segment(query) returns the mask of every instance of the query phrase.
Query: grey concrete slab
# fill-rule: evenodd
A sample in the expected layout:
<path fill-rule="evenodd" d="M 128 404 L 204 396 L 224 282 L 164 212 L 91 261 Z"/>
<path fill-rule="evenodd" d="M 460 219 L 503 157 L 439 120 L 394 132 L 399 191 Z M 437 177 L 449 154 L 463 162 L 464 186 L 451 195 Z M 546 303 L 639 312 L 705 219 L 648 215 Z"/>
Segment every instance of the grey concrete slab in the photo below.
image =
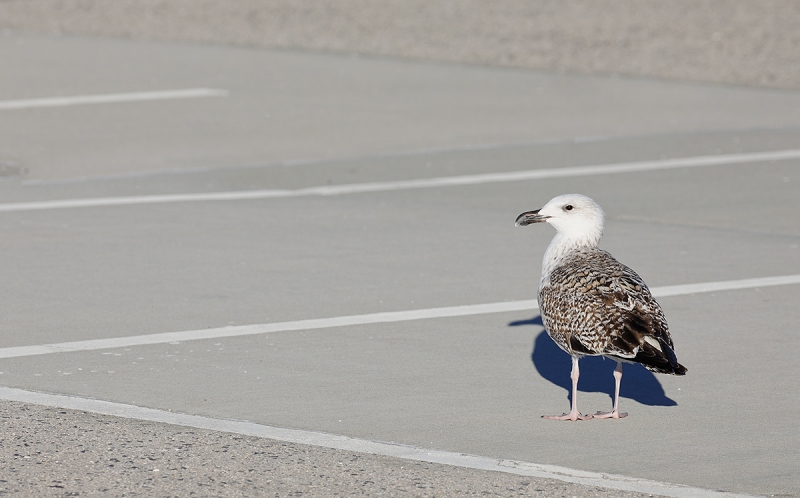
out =
<path fill-rule="evenodd" d="M 800 148 L 800 127 L 764 127 L 702 132 L 546 140 L 529 143 L 484 145 L 465 144 L 451 148 L 376 154 L 344 159 L 317 160 L 288 164 L 271 163 L 219 168 L 192 168 L 185 170 L 153 171 L 68 180 L 41 181 L 9 176 L 0 185 L 0 192 L 5 202 L 52 200 L 79 198 L 213 192 L 264 189 L 295 189 L 319 186 L 432 178 L 449 176 L 608 164 L 724 154 L 753 153 Z"/>
<path fill-rule="evenodd" d="M 512 222 L 519 212 L 540 206 L 555 193 L 579 191 L 596 197 L 607 210 L 608 224 L 603 246 L 638 270 L 652 286 L 800 273 L 797 227 L 788 216 L 797 200 L 796 161 L 777 164 L 715 167 L 694 171 L 668 171 L 606 176 L 328 197 L 65 210 L 0 214 L 6 236 L 2 243 L 12 264 L 2 268 L 2 280 L 14 284 L 3 288 L 3 317 L 14 332 L 5 339 L 8 346 L 302 319 L 386 311 L 534 298 L 541 256 L 553 231 L 515 229 Z"/>
<path fill-rule="evenodd" d="M 140 43 L 72 37 L 25 36 L 0 37 L 0 55 L 8 66 L 0 78 L 0 99 L 10 99 L 200 87 L 222 88 L 231 91 L 231 97 L 5 111 L 0 114 L 0 157 L 29 169 L 29 179 L 60 179 L 170 169 L 225 167 L 253 163 L 276 163 L 306 159 L 359 157 L 369 154 L 480 144 L 504 144 L 566 138 L 712 130 L 767 126 L 797 126 L 800 122 L 800 93 L 787 91 L 588 76 L 555 75 L 536 71 L 435 64 L 384 59 L 164 43 Z"/>
<path fill-rule="evenodd" d="M 793 377 L 777 373 L 797 371 L 797 335 L 789 332 L 797 319 L 798 288 L 781 288 L 661 299 L 672 325 L 680 360 L 690 368 L 688 377 L 655 376 L 638 367 L 626 367 L 621 402 L 631 416 L 619 423 L 598 420 L 583 424 L 557 424 L 538 417 L 567 408 L 569 359 L 544 338 L 540 324 L 509 326 L 530 318 L 524 313 L 360 327 L 142 347 L 5 361 L 5 385 L 73 394 L 216 417 L 233 417 L 260 423 L 322 431 L 513 460 L 534 461 L 710 488 L 761 494 L 791 493 L 798 485 L 794 452 L 799 439 L 790 415 L 800 407 L 793 392 Z M 609 409 L 614 363 L 584 359 L 581 405 L 587 411 Z M 762 328 L 768 318 L 772 327 Z"/>
<path fill-rule="evenodd" d="M 534 296 L 541 254 L 553 232 L 515 229 L 511 223 L 518 211 L 538 206 L 528 203 L 568 188 L 589 192 L 605 203 L 609 217 L 604 245 L 655 285 L 796 273 L 800 270 L 796 229 L 786 217 L 796 203 L 795 184 L 782 179 L 797 174 L 795 162 L 758 167 L 752 165 L 634 174 L 617 177 L 580 178 L 337 197 L 3 214 L 8 240 L 14 241 L 17 265 L 4 268 L 4 281 L 14 282 L 3 313 L 10 327 L 5 344 L 28 344 L 249 323 L 526 298 Z M 243 418 L 270 424 L 327 431 L 485 455 L 536 461 L 743 492 L 787 492 L 797 484 L 789 467 L 794 444 L 790 425 L 772 422 L 767 434 L 760 427 L 772 411 L 789 412 L 796 408 L 795 397 L 774 398 L 774 393 L 793 389 L 763 367 L 764 360 L 775 361 L 774 343 L 791 352 L 794 287 L 662 300 L 672 325 L 681 358 L 691 369 L 687 378 L 637 379 L 642 389 L 664 386 L 664 397 L 624 400 L 633 414 L 624 424 L 585 429 L 548 425 L 537 416 L 567 406 L 554 362 L 536 369 L 539 326 L 508 327 L 531 317 L 525 314 L 465 318 L 137 348 L 4 360 L 4 385 L 73 394 L 220 417 Z M 644 434 L 655 425 L 671 442 L 656 455 L 625 438 L 629 433 Z M 593 380 L 585 367 L 585 378 L 600 391 L 582 395 L 582 404 L 591 410 L 607 408 L 609 381 Z M 793 360 L 785 354 L 779 359 L 790 372 Z M 754 343 L 751 333 L 770 323 Z M 639 456 L 613 460 L 607 454 Z"/>

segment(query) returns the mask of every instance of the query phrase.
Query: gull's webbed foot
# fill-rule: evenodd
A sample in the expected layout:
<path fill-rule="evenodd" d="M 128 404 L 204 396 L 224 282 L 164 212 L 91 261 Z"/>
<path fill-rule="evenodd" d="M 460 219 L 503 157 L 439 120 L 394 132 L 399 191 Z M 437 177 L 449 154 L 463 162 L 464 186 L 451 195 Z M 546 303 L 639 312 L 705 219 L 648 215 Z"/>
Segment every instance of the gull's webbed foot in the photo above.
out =
<path fill-rule="evenodd" d="M 616 409 L 609 412 L 598 412 L 592 416 L 595 418 L 603 419 L 607 418 L 618 419 L 626 417 L 629 414 L 626 412 L 621 413 Z"/>
<path fill-rule="evenodd" d="M 588 420 L 593 418 L 594 416 L 590 414 L 583 415 L 577 412 L 572 412 L 568 414 L 566 412 L 560 416 L 542 416 L 542 418 L 550 420 L 575 421 L 582 420 Z"/>

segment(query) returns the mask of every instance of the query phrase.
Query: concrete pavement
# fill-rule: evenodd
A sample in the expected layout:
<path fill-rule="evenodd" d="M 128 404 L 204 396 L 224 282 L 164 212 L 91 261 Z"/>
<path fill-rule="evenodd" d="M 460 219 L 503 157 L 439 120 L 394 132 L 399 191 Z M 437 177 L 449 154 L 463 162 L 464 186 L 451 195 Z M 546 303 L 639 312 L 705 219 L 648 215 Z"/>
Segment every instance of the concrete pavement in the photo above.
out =
<path fill-rule="evenodd" d="M 556 194 L 575 191 L 595 197 L 609 215 L 602 246 L 639 272 L 652 287 L 800 273 L 798 159 L 506 182 L 323 196 L 1 212 L 3 348 L 220 327 L 529 299 L 534 298 L 541 256 L 553 232 L 547 227 L 515 229 L 512 222 L 519 212 L 539 207 Z M 35 200 L 295 188 L 579 166 L 800 149 L 800 96 L 796 92 L 596 77 L 328 55 L 169 44 L 24 36 L 5 38 L 0 48 L 24 78 L 5 80 L 0 100 L 197 87 L 226 88 L 230 97 L 0 111 L 0 155 L 29 168 L 29 175 L 1 183 L 4 204 Z M 799 442 L 789 415 L 799 408 L 791 378 L 779 373 L 797 371 L 797 285 L 661 297 L 687 377 L 673 379 L 628 367 L 623 383 L 624 420 L 565 425 L 539 419 L 539 415 L 566 409 L 565 369 L 569 360 L 550 348 L 534 310 L 158 344 L 1 359 L 3 386 L 105 400 L 163 410 L 400 443 L 439 450 L 539 463 L 741 493 L 795 495 L 799 486 L 794 455 Z M 582 408 L 587 411 L 609 409 L 610 364 L 588 361 L 582 375 Z M 398 464 L 367 456 L 390 494 L 405 488 L 391 477 Z M 115 493 L 140 483 L 150 469 L 128 463 L 126 480 Z M 53 412 L 9 403 L 8 424 L 20 424 L 19 409 L 52 418 Z M 89 427 L 130 422 L 68 412 Z M 215 488 L 207 494 L 290 490 L 280 487 Z M 36 493 L 50 481 L 16 480 L 19 493 Z M 503 495 L 526 491 L 516 477 L 505 476 Z M 467 473 L 483 489 L 501 477 Z M 458 487 L 409 493 L 459 493 Z M 82 484 L 73 481 L 63 492 L 80 491 Z M 550 487 L 546 493 L 586 492 Z"/>

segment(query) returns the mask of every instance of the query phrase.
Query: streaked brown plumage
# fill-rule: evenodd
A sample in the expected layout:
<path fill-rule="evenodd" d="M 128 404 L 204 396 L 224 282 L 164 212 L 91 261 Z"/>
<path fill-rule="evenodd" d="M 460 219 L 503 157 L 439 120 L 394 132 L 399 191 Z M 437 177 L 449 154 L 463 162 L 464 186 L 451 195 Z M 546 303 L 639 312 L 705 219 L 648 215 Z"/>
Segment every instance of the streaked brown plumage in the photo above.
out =
<path fill-rule="evenodd" d="M 608 252 L 595 248 L 583 248 L 570 253 L 550 275 L 549 283 L 539 291 L 539 305 L 546 331 L 561 349 L 574 356 L 601 355 L 617 360 L 642 363 L 647 369 L 655 372 L 682 375 L 687 370 L 677 362 L 673 344 L 663 312 L 638 274 L 615 259 Z"/>
<path fill-rule="evenodd" d="M 600 355 L 622 362 L 635 362 L 654 372 L 681 375 L 688 370 L 677 362 L 672 339 L 662 310 L 639 275 L 596 246 L 602 234 L 604 217 L 602 210 L 591 198 L 577 194 L 568 194 L 554 198 L 539 210 L 524 213 L 517 218 L 517 226 L 546 221 L 555 226 L 558 232 L 545 253 L 539 290 L 539 306 L 546 331 L 556 344 L 573 357 L 573 387 L 571 412 L 558 417 L 545 417 L 562 420 L 585 420 L 594 416 L 580 414 L 577 409 L 578 358 L 589 355 Z M 615 371 L 616 386 L 613 411 L 606 413 L 596 413 L 595 418 L 620 418 L 626 415 L 618 412 L 618 399 L 622 368 L 620 362 Z"/>

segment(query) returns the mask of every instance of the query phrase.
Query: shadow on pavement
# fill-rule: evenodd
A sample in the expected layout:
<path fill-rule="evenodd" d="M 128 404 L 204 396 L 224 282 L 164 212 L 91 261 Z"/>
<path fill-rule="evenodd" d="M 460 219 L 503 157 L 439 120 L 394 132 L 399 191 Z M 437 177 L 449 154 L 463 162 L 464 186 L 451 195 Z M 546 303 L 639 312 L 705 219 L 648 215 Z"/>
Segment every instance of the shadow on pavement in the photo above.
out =
<path fill-rule="evenodd" d="M 533 364 L 541 376 L 552 383 L 565 389 L 570 397 L 571 385 L 570 374 L 571 364 L 569 355 L 560 349 L 550 338 L 544 330 L 536 336 L 531 357 Z M 623 368 L 623 377 L 620 390 L 620 397 L 628 398 L 649 406 L 677 406 L 676 402 L 666 396 L 663 388 L 654 374 L 638 364 L 624 363 Z M 578 390 L 582 392 L 594 392 L 607 393 L 613 402 L 614 380 L 612 374 L 617 362 L 598 356 L 589 356 L 581 359 Z M 510 322 L 508 326 L 542 325 L 541 315 L 530 319 Z"/>

